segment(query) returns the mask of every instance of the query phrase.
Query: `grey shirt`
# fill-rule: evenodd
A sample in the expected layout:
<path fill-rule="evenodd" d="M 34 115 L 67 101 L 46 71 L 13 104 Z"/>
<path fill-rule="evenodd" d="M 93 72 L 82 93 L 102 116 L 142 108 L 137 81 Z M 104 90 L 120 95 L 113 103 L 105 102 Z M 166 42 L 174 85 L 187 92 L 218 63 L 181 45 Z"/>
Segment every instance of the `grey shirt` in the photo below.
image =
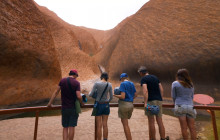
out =
<path fill-rule="evenodd" d="M 193 100 L 194 92 L 194 88 L 187 88 L 181 85 L 178 81 L 174 81 L 172 84 L 171 95 L 176 106 L 177 105 L 192 105 L 193 107 Z"/>
<path fill-rule="evenodd" d="M 111 83 L 108 82 L 108 86 L 104 94 L 103 95 L 101 101 L 100 99 L 103 92 L 107 84 L 107 82 L 96 82 L 94 85 L 92 90 L 89 94 L 90 97 L 92 97 L 96 90 L 97 92 L 97 98 L 94 100 L 101 102 L 110 102 L 112 99 L 113 98 L 112 87 Z"/>

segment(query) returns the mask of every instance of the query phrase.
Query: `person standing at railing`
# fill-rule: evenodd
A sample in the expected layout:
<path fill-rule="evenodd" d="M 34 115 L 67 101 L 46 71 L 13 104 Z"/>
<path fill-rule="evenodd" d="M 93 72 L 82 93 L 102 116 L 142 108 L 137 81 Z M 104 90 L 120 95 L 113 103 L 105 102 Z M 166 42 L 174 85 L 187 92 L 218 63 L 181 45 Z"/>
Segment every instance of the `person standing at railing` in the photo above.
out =
<path fill-rule="evenodd" d="M 115 97 L 119 98 L 118 105 L 119 106 L 118 111 L 118 115 L 121 120 L 124 130 L 126 137 L 127 140 L 132 140 L 132 138 L 129 125 L 128 123 L 128 119 L 130 119 L 132 115 L 133 109 L 134 108 L 133 103 L 134 98 L 138 97 L 137 96 L 136 90 L 134 85 L 133 82 L 129 81 L 128 80 L 128 75 L 126 73 L 122 73 L 120 76 L 120 80 L 123 82 L 121 82 L 119 90 L 120 90 L 121 94 L 119 95 L 114 94 Z"/>
<path fill-rule="evenodd" d="M 108 124 L 107 126 L 108 117 L 110 113 L 110 108 L 109 103 L 112 99 L 113 98 L 112 87 L 111 83 L 107 82 L 109 77 L 108 78 L 108 74 L 105 72 L 103 72 L 100 77 L 101 81 L 95 83 L 92 90 L 89 94 L 89 96 L 95 98 L 95 102 L 92 114 L 92 116 L 95 116 L 96 130 L 96 132 L 97 140 L 101 140 L 102 136 L 102 127 L 103 129 L 103 139 L 106 140 L 107 140 L 108 136 Z"/>
<path fill-rule="evenodd" d="M 163 89 L 162 85 L 157 77 L 149 74 L 146 67 L 145 66 L 141 66 L 138 70 L 139 73 L 142 78 L 141 80 L 141 84 L 144 97 L 144 102 L 145 112 L 145 116 L 146 114 L 148 118 L 149 132 L 149 139 L 152 140 L 156 140 L 155 120 L 155 118 L 154 116 L 156 116 L 156 120 L 159 128 L 159 132 L 161 139 L 162 140 L 170 139 L 168 138 L 170 137 L 165 138 L 165 128 L 163 124 L 162 117 L 162 103 Z M 156 115 L 146 109 L 146 107 L 149 105 L 159 106 L 159 111 Z"/>
<path fill-rule="evenodd" d="M 172 84 L 172 88 L 171 93 L 173 100 L 175 104 L 174 113 L 179 119 L 180 124 L 183 138 L 184 140 L 188 140 L 188 137 L 187 128 L 189 128 L 191 136 L 191 140 L 196 140 L 196 132 L 195 125 L 196 111 L 193 107 L 193 103 L 194 89 L 192 81 L 189 75 L 189 73 L 187 69 L 179 69 L 176 75 L 176 82 L 175 80 Z"/>
<path fill-rule="evenodd" d="M 79 115 L 80 114 L 76 113 L 75 102 L 77 98 L 79 100 L 81 105 L 83 105 L 82 98 L 80 91 L 80 83 L 76 80 L 78 76 L 78 74 L 77 70 L 74 69 L 69 72 L 69 77 L 63 78 L 59 83 L 59 85 L 57 89 L 53 94 L 47 106 L 50 108 L 55 98 L 59 93 L 61 90 L 62 111 L 61 109 L 62 117 L 63 135 L 63 140 L 74 140 L 75 128 L 77 125 Z M 70 83 L 71 89 L 69 86 Z"/>

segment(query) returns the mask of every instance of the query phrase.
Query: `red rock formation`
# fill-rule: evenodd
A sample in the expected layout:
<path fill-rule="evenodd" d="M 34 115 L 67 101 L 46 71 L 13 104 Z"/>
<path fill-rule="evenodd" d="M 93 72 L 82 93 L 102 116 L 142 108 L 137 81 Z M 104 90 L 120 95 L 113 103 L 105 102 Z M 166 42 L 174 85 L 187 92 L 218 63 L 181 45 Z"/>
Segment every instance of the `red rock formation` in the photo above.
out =
<path fill-rule="evenodd" d="M 21 1 L 7 0 L 9 1 L 0 1 L 0 77 L 0 107 L 2 108 L 12 105 L 16 106 L 16 105 L 20 106 L 29 103 L 39 102 L 44 100 L 50 98 L 52 93 L 56 88 L 60 79 L 68 75 L 70 69 L 78 69 L 79 73 L 79 80 L 87 80 L 95 77 L 95 73 L 98 72 L 98 67 L 92 57 L 87 54 L 94 55 L 97 51 L 97 43 L 91 34 L 85 30 L 75 26 L 70 25 L 60 19 L 52 12 L 42 7 L 41 7 L 32 1 L 19 0 Z M 82 49 L 81 51 L 78 45 L 78 40 L 80 40 Z"/>
<path fill-rule="evenodd" d="M 50 29 L 52 37 L 53 37 L 56 49 L 58 54 L 58 58 L 60 63 L 62 74 L 63 77 L 67 76 L 70 69 L 75 68 L 79 71 L 79 76 L 80 74 L 79 80 L 85 80 L 89 79 L 93 77 L 95 73 L 93 72 L 98 72 L 98 67 L 97 65 L 91 56 L 95 54 L 97 50 L 97 44 L 93 37 L 90 33 L 83 29 L 79 27 L 71 25 L 65 22 L 58 17 L 57 18 L 56 14 L 44 7 L 38 6 L 36 3 L 36 5 L 40 10 L 44 16 L 47 23 Z M 79 44 L 79 40 L 82 48 L 82 52 L 80 49 Z"/>
<path fill-rule="evenodd" d="M 97 50 L 98 50 L 98 46 L 96 41 L 92 35 L 87 31 L 82 28 L 77 26 L 71 25 L 67 23 L 61 19 L 53 12 L 49 10 L 45 7 L 40 6 L 35 3 L 36 5 L 39 9 L 45 16 L 45 19 L 50 23 L 53 28 L 51 29 L 52 31 L 56 29 L 62 28 L 63 31 L 64 29 L 66 33 L 63 33 L 70 36 L 72 36 L 73 40 L 77 41 L 75 45 L 73 45 L 77 47 L 86 53 L 90 55 L 92 55 L 96 54 Z M 80 41 L 81 47 L 79 46 L 78 41 Z M 57 26 L 59 26 L 59 28 L 54 28 Z M 58 25 L 53 25 L 56 24 Z"/>
<path fill-rule="evenodd" d="M 38 101 L 42 99 L 49 98 L 51 95 L 47 93 L 54 91 L 55 85 L 61 77 L 59 63 L 57 59 L 57 55 L 54 46 L 54 42 L 44 18 L 41 13 L 31 1 L 22 0 L 18 1 L 12 0 L 5 1 L 0 1 L 0 83 L 0 106 L 5 106 L 13 104 L 21 104 L 25 102 Z"/>
<path fill-rule="evenodd" d="M 147 3 L 120 28 L 120 31 L 113 35 L 105 44 L 103 50 L 96 55 L 96 60 L 102 65 L 106 67 L 109 72 L 111 77 L 118 78 L 119 74 L 123 72 L 126 72 L 133 77 L 138 77 L 137 69 L 141 65 L 147 66 L 150 72 L 157 75 L 164 80 L 175 79 L 174 76 L 177 70 L 177 69 L 185 67 L 189 70 L 193 78 L 196 83 L 204 83 L 209 84 L 213 83 L 218 85 L 220 82 L 220 39 L 220 14 L 219 10 L 220 4 L 219 0 L 210 1 L 202 0 L 194 1 L 186 0 L 182 1 L 170 0 L 165 1 L 163 0 L 152 0 Z"/>
<path fill-rule="evenodd" d="M 113 29 L 105 31 L 104 30 L 90 29 L 92 28 L 80 27 L 91 33 L 94 37 L 97 42 L 99 49 L 103 48 L 103 46 L 101 45 L 105 44 L 103 43 L 107 41 L 110 36 L 111 38 L 112 32 L 110 31 L 115 31 Z"/>
<path fill-rule="evenodd" d="M 111 30 L 105 31 L 96 31 L 96 30 L 73 26 L 63 21 L 52 12 L 38 5 L 32 1 L 19 0 L 21 1 L 10 0 L 6 1 L 0 1 L 0 100 L 0 107 L 30 102 L 39 101 L 50 97 L 61 77 L 67 76 L 70 69 L 75 68 L 79 70 L 79 80 L 87 80 L 93 77 L 98 70 L 96 63 L 91 56 L 95 54 L 95 59 L 97 63 L 102 65 L 109 72 L 112 79 L 118 79 L 119 74 L 123 72 L 127 72 L 131 78 L 138 77 L 137 68 L 141 65 L 146 65 L 151 73 L 157 75 L 162 81 L 169 80 L 174 80 L 174 75 L 178 69 L 184 67 L 189 69 L 195 83 L 210 84 L 214 84 L 213 89 L 217 92 L 219 91 L 220 77 L 219 70 L 220 72 L 220 11 L 219 13 L 220 2 L 216 0 L 209 1 L 203 0 L 192 1 L 188 0 L 179 1 L 173 0 L 152 0 L 143 6 L 137 13 L 123 21 L 118 26 Z M 80 40 L 82 50 L 79 49 L 78 40 Z M 100 46 L 104 47 L 99 51 Z"/>
<path fill-rule="evenodd" d="M 81 27 L 92 34 L 97 42 L 99 47 L 99 49 L 100 51 L 103 47 L 108 46 L 106 42 L 113 41 L 110 38 L 113 36 L 117 35 L 119 32 L 121 28 L 132 16 L 128 17 L 120 23 L 114 28 L 109 30 L 99 30 L 83 27 Z M 102 52 L 101 54 L 103 54 Z M 98 59 L 97 61 L 99 61 Z"/>
<path fill-rule="evenodd" d="M 98 51 L 99 50 L 97 41 L 95 39 L 92 34 L 85 30 L 81 27 L 76 26 L 72 25 L 72 30 L 73 30 L 79 42 L 78 41 L 78 46 L 80 41 L 81 48 L 82 50 L 83 51 L 89 55 L 90 56 L 94 56 Z"/>

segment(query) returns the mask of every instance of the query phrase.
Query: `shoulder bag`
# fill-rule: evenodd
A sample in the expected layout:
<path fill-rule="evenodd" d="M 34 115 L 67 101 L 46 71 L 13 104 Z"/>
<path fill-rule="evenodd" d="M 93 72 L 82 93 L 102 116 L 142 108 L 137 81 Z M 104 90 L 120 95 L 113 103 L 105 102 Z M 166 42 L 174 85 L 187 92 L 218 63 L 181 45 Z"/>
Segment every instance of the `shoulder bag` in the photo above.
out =
<path fill-rule="evenodd" d="M 103 92 L 102 93 L 101 97 L 100 97 L 99 101 L 95 101 L 94 104 L 92 115 L 92 116 L 96 116 L 97 109 L 99 105 L 99 103 L 103 96 L 108 86 L 108 81 L 107 84 Z"/>
<path fill-rule="evenodd" d="M 71 90 L 72 93 L 75 98 L 75 106 L 76 112 L 77 114 L 81 113 L 81 109 L 79 100 L 77 98 L 76 94 L 74 94 L 71 86 L 69 77 L 68 76 L 67 81 L 68 85 L 70 90 Z"/>

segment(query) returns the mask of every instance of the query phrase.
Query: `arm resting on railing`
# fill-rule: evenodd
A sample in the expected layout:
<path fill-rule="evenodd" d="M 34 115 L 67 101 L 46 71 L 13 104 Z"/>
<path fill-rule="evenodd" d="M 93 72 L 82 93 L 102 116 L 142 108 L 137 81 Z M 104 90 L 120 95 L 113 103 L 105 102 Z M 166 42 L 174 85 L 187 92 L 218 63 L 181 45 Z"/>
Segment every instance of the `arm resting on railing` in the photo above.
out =
<path fill-rule="evenodd" d="M 53 93 L 51 98 L 47 106 L 47 107 L 51 107 L 52 104 L 55 98 L 59 93 L 61 89 L 60 90 L 60 85 L 54 93 Z"/>

